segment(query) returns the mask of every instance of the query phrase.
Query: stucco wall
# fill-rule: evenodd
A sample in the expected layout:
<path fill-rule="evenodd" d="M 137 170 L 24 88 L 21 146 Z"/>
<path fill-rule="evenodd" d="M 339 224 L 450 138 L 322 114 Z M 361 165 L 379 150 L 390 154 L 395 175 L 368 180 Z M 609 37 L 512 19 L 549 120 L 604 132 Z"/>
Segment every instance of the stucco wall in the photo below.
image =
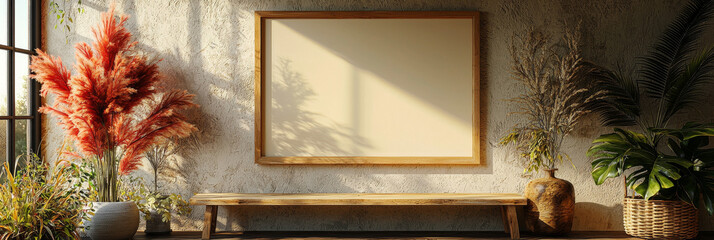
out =
<path fill-rule="evenodd" d="M 128 26 L 142 50 L 164 59 L 159 66 L 169 82 L 196 94 L 201 108 L 190 115 L 201 130 L 197 149 L 185 152 L 176 165 L 179 173 L 165 189 L 189 196 L 201 192 L 437 192 L 523 192 L 524 186 L 532 178 L 522 175 L 522 169 L 509 149 L 498 146 L 498 139 L 518 120 L 507 114 L 515 109 L 503 100 L 516 96 L 520 88 L 509 75 L 510 61 L 506 45 L 514 32 L 523 30 L 525 24 L 541 27 L 556 34 L 566 25 L 583 22 L 584 54 L 588 59 L 612 67 L 618 62 L 628 67 L 635 56 L 639 56 L 672 19 L 685 1 L 666 0 L 656 1 L 622 1 L 616 0 L 586 1 L 547 0 L 539 1 L 413 0 L 407 1 L 369 0 L 358 1 L 312 0 L 178 1 L 126 0 L 117 2 L 118 12 L 131 15 Z M 486 130 L 486 164 L 477 167 L 445 166 L 264 166 L 253 163 L 254 10 L 477 10 L 482 12 L 481 34 L 483 123 Z M 416 230 L 501 230 L 502 226 L 497 208 L 487 207 L 236 207 L 219 209 L 218 230 Z M 584 153 L 592 139 L 608 130 L 599 127 L 595 118 L 590 117 L 583 120 L 575 134 L 565 142 L 565 150 L 573 159 L 574 167 L 564 164 L 557 175 L 572 182 L 576 189 L 575 230 L 622 230 L 622 181 L 611 181 L 596 187 L 589 174 L 590 168 Z M 86 13 L 77 17 L 67 45 L 64 34 L 52 28 L 54 21 L 46 16 L 45 46 L 48 51 L 67 60 L 73 59 L 72 44 L 91 40 L 90 28 L 98 22 L 100 12 L 107 10 L 109 1 L 84 0 Z M 47 155 L 53 160 L 64 136 L 55 119 L 45 119 Z M 175 230 L 198 230 L 201 226 L 203 207 L 196 207 L 189 217 L 178 217 L 173 222 Z M 701 109 L 689 115 L 691 119 L 712 121 L 711 109 Z M 703 230 L 714 230 L 714 219 L 707 217 L 702 220 Z"/>

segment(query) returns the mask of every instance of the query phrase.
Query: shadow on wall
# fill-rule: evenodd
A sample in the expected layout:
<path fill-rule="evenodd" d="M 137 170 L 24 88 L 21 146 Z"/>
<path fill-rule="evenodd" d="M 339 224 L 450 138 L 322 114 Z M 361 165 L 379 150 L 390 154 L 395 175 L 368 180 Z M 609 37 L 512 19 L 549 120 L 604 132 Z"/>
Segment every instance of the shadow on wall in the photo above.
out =
<path fill-rule="evenodd" d="M 462 99 L 462 97 L 471 97 L 454 94 L 446 96 L 436 94 L 451 92 L 461 92 L 461 85 L 451 84 L 433 84 L 433 78 L 449 75 L 448 71 L 437 74 L 431 71 L 429 76 L 415 76 L 410 73 L 417 69 L 445 69 L 455 71 L 461 70 L 453 65 L 455 56 L 448 54 L 460 52 L 461 43 L 457 42 L 451 47 L 443 47 L 447 52 L 430 51 L 429 49 L 420 49 L 416 51 L 410 46 L 427 46 L 434 42 L 443 42 L 445 38 L 437 37 L 455 33 L 447 28 L 437 28 L 444 25 L 436 24 L 423 26 L 433 33 L 441 33 L 437 35 L 433 34 L 425 35 L 410 31 L 398 34 L 388 28 L 383 27 L 377 22 L 365 22 L 363 27 L 371 30 L 367 31 L 360 30 L 352 31 L 336 21 L 318 23 L 301 21 L 286 21 L 282 23 L 292 30 L 318 43 L 322 47 L 329 49 L 336 55 L 349 62 L 351 66 L 374 74 L 378 76 L 419 99 L 439 108 L 446 113 L 470 125 L 472 118 L 471 112 L 464 112 L 452 102 L 467 102 L 471 99 Z M 421 59 L 427 56 L 433 59 L 439 59 L 441 66 L 432 66 L 422 62 L 412 61 L 416 59 Z M 398 46 L 380 44 L 386 40 L 395 38 L 400 39 L 410 39 Z M 460 61 L 461 57 L 465 54 L 458 54 Z M 317 23 L 321 27 L 314 27 Z M 369 46 L 369 50 L 362 47 Z M 458 35 L 457 40 L 463 37 Z"/>
<path fill-rule="evenodd" d="M 349 128 L 336 123 L 317 113 L 306 110 L 302 105 L 314 98 L 315 94 L 303 77 L 301 73 L 294 71 L 291 66 L 291 61 L 286 59 L 280 59 L 276 66 L 279 74 L 274 79 L 266 99 L 272 99 L 272 103 L 266 103 L 266 112 L 270 111 L 273 116 L 284 121 L 273 121 L 266 119 L 266 129 L 265 136 L 266 140 L 275 143 L 275 149 L 265 149 L 265 152 L 272 152 L 281 156 L 290 156 L 290 153 L 299 153 L 303 156 L 314 156 L 323 153 L 342 155 L 353 152 L 348 149 L 343 149 L 339 144 L 339 140 L 347 139 L 352 149 L 361 149 L 365 147 L 369 147 L 369 143 L 361 136 L 352 134 L 354 131 Z M 267 98 L 271 95 L 279 95 L 281 98 Z"/>
<path fill-rule="evenodd" d="M 622 215 L 623 209 L 621 203 L 614 206 L 607 206 L 590 202 L 575 202 L 575 213 L 573 223 L 573 230 L 577 231 L 580 230 L 594 231 L 619 229 L 623 229 L 623 222 Z M 584 226 L 587 228 L 582 228 L 579 226 Z M 616 221 L 611 221 L 612 219 L 616 219 Z"/>
<path fill-rule="evenodd" d="M 222 111 L 237 112 L 232 120 L 239 123 L 227 123 L 212 111 L 208 111 L 203 108 L 189 114 L 191 121 L 197 123 L 202 135 L 198 140 L 202 149 L 193 153 L 181 154 L 184 159 L 177 166 L 186 178 L 178 191 L 188 195 L 198 192 L 350 192 L 407 191 L 411 189 L 440 189 L 439 183 L 432 180 L 445 176 L 428 177 L 427 174 L 452 175 L 447 178 L 465 174 L 492 174 L 493 165 L 490 156 L 486 156 L 487 163 L 480 167 L 464 166 L 446 166 L 440 167 L 418 166 L 262 166 L 254 164 L 251 159 L 226 158 L 221 155 L 211 155 L 207 158 L 203 154 L 235 153 L 244 148 L 252 154 L 253 107 L 242 103 L 252 103 L 252 62 L 236 62 L 251 51 L 244 51 L 242 45 L 252 44 L 248 37 L 240 35 L 241 21 L 238 4 L 231 2 L 232 6 L 228 11 L 230 26 L 224 30 L 228 40 L 219 45 L 239 46 L 225 50 L 227 62 L 215 62 L 208 59 L 204 51 L 213 43 L 205 43 L 202 35 L 208 33 L 200 0 L 189 1 L 187 11 L 189 39 L 187 45 L 188 51 L 181 46 L 167 52 L 142 44 L 140 38 L 148 36 L 139 34 L 134 0 L 127 0 L 122 3 L 123 12 L 132 16 L 127 24 L 132 33 L 137 33 L 135 40 L 140 42 L 138 48 L 159 54 L 164 60 L 160 65 L 161 71 L 173 86 L 187 89 L 197 95 L 197 101 L 203 105 L 222 106 Z M 490 207 L 429 206 L 425 207 L 241 207 L 220 208 L 218 228 L 222 230 L 258 230 L 267 226 L 272 230 L 333 230 L 337 229 L 362 230 L 501 230 L 501 220 L 484 220 L 501 217 L 498 209 Z M 482 13 L 481 52 L 482 67 L 481 72 L 482 147 L 485 151 L 487 141 L 485 133 L 487 97 L 486 86 L 486 13 Z M 194 211 L 189 218 L 175 218 L 174 226 L 186 230 L 198 230 L 202 225 L 203 207 L 194 207 Z M 230 71 L 220 75 L 198 69 L 209 69 L 220 65 L 231 65 Z M 98 5 L 90 7 L 103 12 L 107 7 Z M 253 172 L 249 177 L 237 178 L 232 176 Z M 227 93 L 223 97 L 215 95 L 214 90 Z M 476 190 L 458 188 L 458 191 L 471 192 Z M 225 129 L 225 126 L 241 126 L 237 129 Z M 213 141 L 232 141 L 221 145 Z M 395 182 L 393 175 L 400 175 Z M 209 174 L 204 171 L 217 170 Z M 220 148 L 228 145 L 231 149 Z M 221 182 L 210 182 L 217 179 Z"/>

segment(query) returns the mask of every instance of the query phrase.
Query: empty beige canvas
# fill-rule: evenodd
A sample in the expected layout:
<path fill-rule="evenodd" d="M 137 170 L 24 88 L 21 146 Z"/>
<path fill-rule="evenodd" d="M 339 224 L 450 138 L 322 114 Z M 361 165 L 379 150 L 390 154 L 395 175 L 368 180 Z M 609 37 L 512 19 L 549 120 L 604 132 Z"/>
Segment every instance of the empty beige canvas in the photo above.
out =
<path fill-rule="evenodd" d="M 345 156 L 390 157 L 398 156 L 469 157 L 473 155 L 473 115 L 474 107 L 473 84 L 473 24 L 471 19 L 265 19 L 265 156 Z"/>

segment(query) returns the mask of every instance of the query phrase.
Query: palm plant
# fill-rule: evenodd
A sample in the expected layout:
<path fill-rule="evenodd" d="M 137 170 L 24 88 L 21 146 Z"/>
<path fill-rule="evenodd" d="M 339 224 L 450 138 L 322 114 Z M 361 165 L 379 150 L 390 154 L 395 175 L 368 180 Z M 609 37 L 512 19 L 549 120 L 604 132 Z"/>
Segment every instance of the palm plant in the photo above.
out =
<path fill-rule="evenodd" d="M 605 69 L 601 76 L 602 82 L 597 85 L 608 92 L 608 97 L 601 102 L 603 126 L 639 126 L 643 132 L 648 132 L 648 128 L 665 128 L 673 116 L 685 109 L 699 102 L 704 92 L 702 86 L 710 82 L 712 78 L 711 71 L 714 67 L 714 47 L 709 47 L 701 50 L 698 40 L 702 35 L 714 11 L 714 5 L 711 0 L 692 0 L 660 37 L 656 44 L 646 57 L 642 58 L 640 62 L 640 70 L 638 76 L 626 76 L 622 70 L 612 71 Z M 647 116 L 642 116 L 643 105 L 653 105 L 657 107 Z M 649 132 L 648 139 L 652 141 L 658 140 Z M 643 89 L 644 95 L 640 94 Z"/>
<path fill-rule="evenodd" d="M 197 106 L 192 101 L 193 96 L 182 89 L 160 93 L 155 86 L 161 79 L 158 70 L 157 62 L 137 52 L 134 47 L 137 43 L 131 41 L 131 35 L 124 26 L 127 16 L 121 16 L 118 22 L 114 15 L 114 9 L 112 6 L 109 11 L 102 14 L 102 20 L 98 27 L 93 30 L 95 41 L 91 48 L 87 43 L 76 44 L 76 74 L 72 75 L 59 58 L 51 56 L 37 48 L 38 56 L 33 57 L 30 68 L 34 72 L 33 77 L 42 84 L 41 92 L 44 97 L 49 93 L 55 95 L 54 104 L 41 107 L 40 112 L 52 114 L 59 118 L 69 138 L 74 139 L 79 151 L 87 158 L 92 160 L 95 173 L 95 184 L 98 194 L 97 201 L 108 202 L 119 201 L 117 181 L 118 174 L 126 174 L 137 169 L 141 162 L 141 156 L 151 145 L 163 139 L 174 137 L 185 137 L 197 129 L 178 111 Z M 136 108 L 145 104 L 151 110 L 146 114 L 138 114 Z"/>
<path fill-rule="evenodd" d="M 714 208 L 711 201 L 714 197 L 712 173 L 704 171 L 713 165 L 710 153 L 700 154 L 702 144 L 707 143 L 711 126 L 691 123 L 685 125 L 680 129 L 669 129 L 672 118 L 701 101 L 704 91 L 703 87 L 714 79 L 714 47 L 701 48 L 698 42 L 714 13 L 714 2 L 710 0 L 692 0 L 669 26 L 649 53 L 639 63 L 640 68 L 636 76 L 629 76 L 619 71 L 602 70 L 600 86 L 608 92 L 608 97 L 598 103 L 604 126 L 638 126 L 641 132 L 615 128 L 615 133 L 602 135 L 592 143 L 596 144 L 588 150 L 588 155 L 592 157 L 592 175 L 597 185 L 601 184 L 607 179 L 621 176 L 625 170 L 634 169 L 627 176 L 626 185 L 645 198 L 680 199 L 696 205 L 700 196 L 705 199 L 705 205 L 710 213 L 714 213 Z M 692 176 L 703 176 L 697 186 L 691 182 Z M 696 131 L 700 134 L 684 138 L 681 133 Z M 660 148 L 664 139 L 671 151 L 665 152 Z"/>

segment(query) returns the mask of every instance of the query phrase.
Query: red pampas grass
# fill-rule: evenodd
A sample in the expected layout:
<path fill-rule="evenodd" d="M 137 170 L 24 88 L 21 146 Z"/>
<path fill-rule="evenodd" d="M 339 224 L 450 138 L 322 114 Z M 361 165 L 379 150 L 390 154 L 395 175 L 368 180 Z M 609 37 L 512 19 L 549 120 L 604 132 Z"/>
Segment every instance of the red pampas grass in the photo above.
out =
<path fill-rule="evenodd" d="M 192 102 L 194 95 L 182 90 L 176 90 L 164 93 L 157 92 L 156 85 L 161 79 L 156 62 L 134 51 L 135 42 L 131 42 L 131 35 L 124 26 L 128 17 L 122 16 L 117 20 L 114 16 L 114 7 L 101 15 L 101 23 L 93 31 L 95 41 L 91 46 L 85 42 L 76 45 L 76 63 L 74 67 L 76 74 L 72 75 L 59 59 L 37 49 L 38 55 L 33 57 L 30 68 L 35 73 L 31 76 L 42 84 L 41 94 L 45 97 L 48 93 L 56 96 L 54 102 L 41 108 L 41 112 L 58 117 L 68 136 L 74 140 L 79 151 L 85 156 L 103 160 L 105 154 L 118 154 L 110 157 L 120 159 L 113 168 L 122 174 L 126 174 L 140 167 L 140 156 L 151 145 L 166 138 L 187 136 L 197 128 L 189 122 L 177 111 L 198 106 Z M 151 110 L 146 117 L 139 117 L 136 108 L 141 105 L 147 105 Z"/>

